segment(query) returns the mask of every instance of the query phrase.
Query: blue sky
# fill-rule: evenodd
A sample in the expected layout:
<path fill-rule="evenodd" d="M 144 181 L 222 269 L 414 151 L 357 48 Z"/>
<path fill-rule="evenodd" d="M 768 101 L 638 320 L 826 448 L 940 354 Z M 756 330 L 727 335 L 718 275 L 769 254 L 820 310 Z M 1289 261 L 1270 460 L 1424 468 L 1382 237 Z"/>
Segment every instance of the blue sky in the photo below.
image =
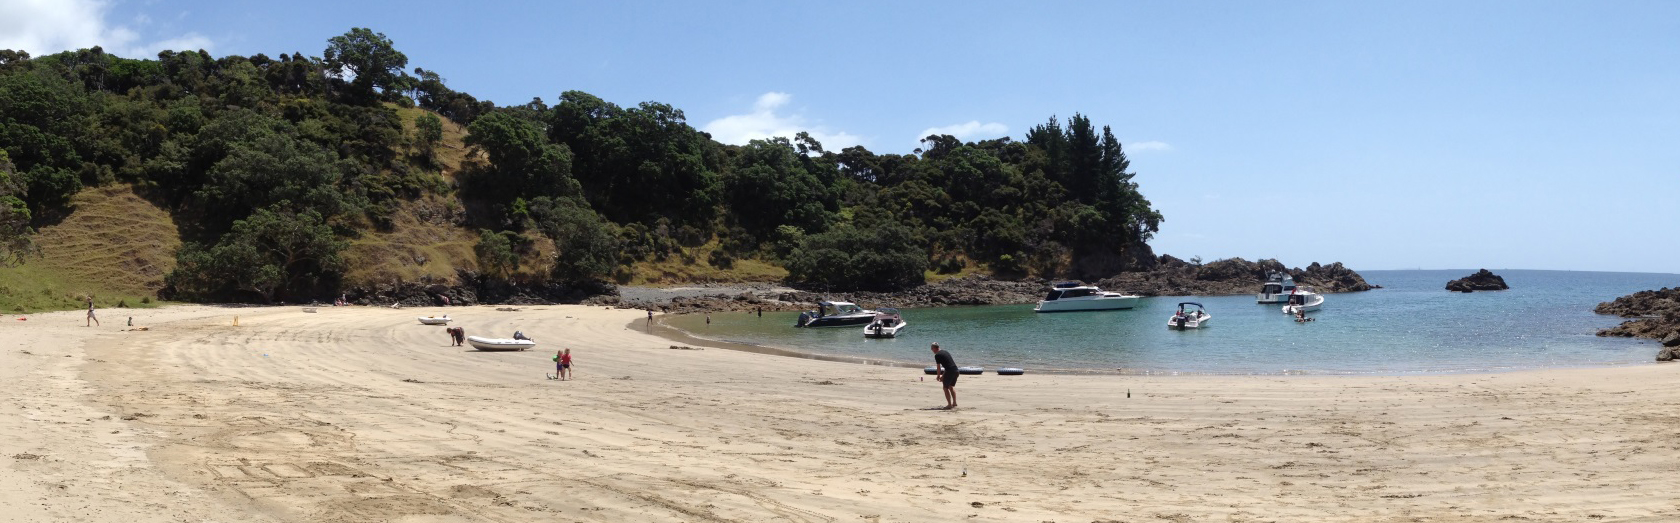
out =
<path fill-rule="evenodd" d="M 908 153 L 930 129 L 970 140 L 1021 135 L 1053 115 L 1086 114 L 1123 141 L 1143 191 L 1167 217 L 1152 247 L 1182 258 L 1277 258 L 1291 266 L 1339 260 L 1356 269 L 1503 268 L 1680 272 L 1680 242 L 1673 241 L 1680 218 L 1680 35 L 1680 3 L 1670 2 L 645 2 L 338 2 L 0 1 L 0 46 L 42 54 L 97 44 L 124 56 L 151 56 L 160 48 L 203 48 L 215 55 L 297 52 L 320 56 L 328 38 L 362 26 L 387 34 L 415 65 L 442 73 L 451 87 L 504 105 L 581 89 L 621 105 L 657 100 L 681 108 L 692 124 L 727 142 L 807 130 L 832 150 L 859 143 L 879 153 Z"/>

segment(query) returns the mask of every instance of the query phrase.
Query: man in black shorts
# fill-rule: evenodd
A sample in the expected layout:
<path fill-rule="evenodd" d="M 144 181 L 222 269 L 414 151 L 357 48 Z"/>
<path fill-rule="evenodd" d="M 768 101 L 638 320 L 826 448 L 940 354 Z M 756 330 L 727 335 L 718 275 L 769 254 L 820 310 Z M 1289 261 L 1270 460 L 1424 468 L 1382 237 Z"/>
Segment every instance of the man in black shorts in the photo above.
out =
<path fill-rule="evenodd" d="M 937 379 L 942 382 L 945 398 L 947 402 L 945 409 L 953 409 L 957 407 L 956 395 L 954 389 L 959 375 L 957 366 L 950 352 L 941 350 L 938 343 L 933 343 L 931 349 L 935 358 Z"/>

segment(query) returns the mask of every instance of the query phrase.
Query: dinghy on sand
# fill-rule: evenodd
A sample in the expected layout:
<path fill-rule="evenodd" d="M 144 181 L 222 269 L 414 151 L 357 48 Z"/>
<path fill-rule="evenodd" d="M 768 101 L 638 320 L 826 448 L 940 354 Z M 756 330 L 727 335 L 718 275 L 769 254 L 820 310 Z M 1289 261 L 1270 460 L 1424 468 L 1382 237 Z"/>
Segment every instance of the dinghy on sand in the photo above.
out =
<path fill-rule="evenodd" d="M 476 349 L 482 351 L 523 351 L 533 347 L 537 344 L 531 340 L 504 338 L 487 338 L 475 336 L 467 336 L 466 341 Z"/>
<path fill-rule="evenodd" d="M 430 316 L 417 318 L 420 323 L 426 325 L 446 325 L 451 321 L 450 316 L 446 315 L 441 317 L 434 317 Z"/>

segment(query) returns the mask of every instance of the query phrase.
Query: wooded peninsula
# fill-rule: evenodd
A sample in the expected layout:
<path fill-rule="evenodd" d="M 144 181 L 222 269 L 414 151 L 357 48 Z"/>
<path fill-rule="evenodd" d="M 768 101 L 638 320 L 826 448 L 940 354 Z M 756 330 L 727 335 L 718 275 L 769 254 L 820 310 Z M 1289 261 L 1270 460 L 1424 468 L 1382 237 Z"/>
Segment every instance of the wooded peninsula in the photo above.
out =
<path fill-rule="evenodd" d="M 654 101 L 624 107 L 582 91 L 563 91 L 553 107 L 539 99 L 505 108 L 448 87 L 441 73 L 416 67 L 381 32 L 358 27 L 328 40 L 321 56 L 290 53 L 214 57 L 204 51 L 163 51 L 154 60 L 114 57 L 98 47 L 44 56 L 0 49 L 0 254 L 13 267 L 53 263 L 43 254 L 44 230 L 74 219 L 77 209 L 103 201 L 80 195 L 98 187 L 108 199 L 127 196 L 174 228 L 156 263 L 141 263 L 127 279 L 141 281 L 160 298 L 191 301 L 297 302 L 391 291 L 469 285 L 507 295 L 580 296 L 610 292 L 613 285 L 696 281 L 779 281 L 819 290 L 900 291 L 953 275 L 984 274 L 1003 280 L 1058 278 L 1098 280 L 1162 264 L 1147 244 L 1164 218 L 1141 193 L 1122 145 L 1110 130 L 1081 115 L 1050 117 L 1018 140 L 1009 137 L 966 143 L 950 135 L 927 136 L 912 154 L 877 154 L 861 146 L 832 151 L 806 133 L 731 146 L 691 127 L 680 109 Z"/>

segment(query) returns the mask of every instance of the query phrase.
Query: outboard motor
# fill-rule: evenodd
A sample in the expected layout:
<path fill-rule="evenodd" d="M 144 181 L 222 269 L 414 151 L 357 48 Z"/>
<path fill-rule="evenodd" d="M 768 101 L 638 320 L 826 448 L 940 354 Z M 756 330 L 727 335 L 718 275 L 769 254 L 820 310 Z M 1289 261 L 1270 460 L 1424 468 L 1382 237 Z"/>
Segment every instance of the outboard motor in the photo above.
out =
<path fill-rule="evenodd" d="M 1187 315 L 1183 315 L 1181 314 L 1176 317 L 1177 328 L 1183 329 L 1188 319 Z"/>
<path fill-rule="evenodd" d="M 797 321 L 796 327 L 806 327 L 812 319 L 812 313 L 808 311 L 802 312 Z"/>

